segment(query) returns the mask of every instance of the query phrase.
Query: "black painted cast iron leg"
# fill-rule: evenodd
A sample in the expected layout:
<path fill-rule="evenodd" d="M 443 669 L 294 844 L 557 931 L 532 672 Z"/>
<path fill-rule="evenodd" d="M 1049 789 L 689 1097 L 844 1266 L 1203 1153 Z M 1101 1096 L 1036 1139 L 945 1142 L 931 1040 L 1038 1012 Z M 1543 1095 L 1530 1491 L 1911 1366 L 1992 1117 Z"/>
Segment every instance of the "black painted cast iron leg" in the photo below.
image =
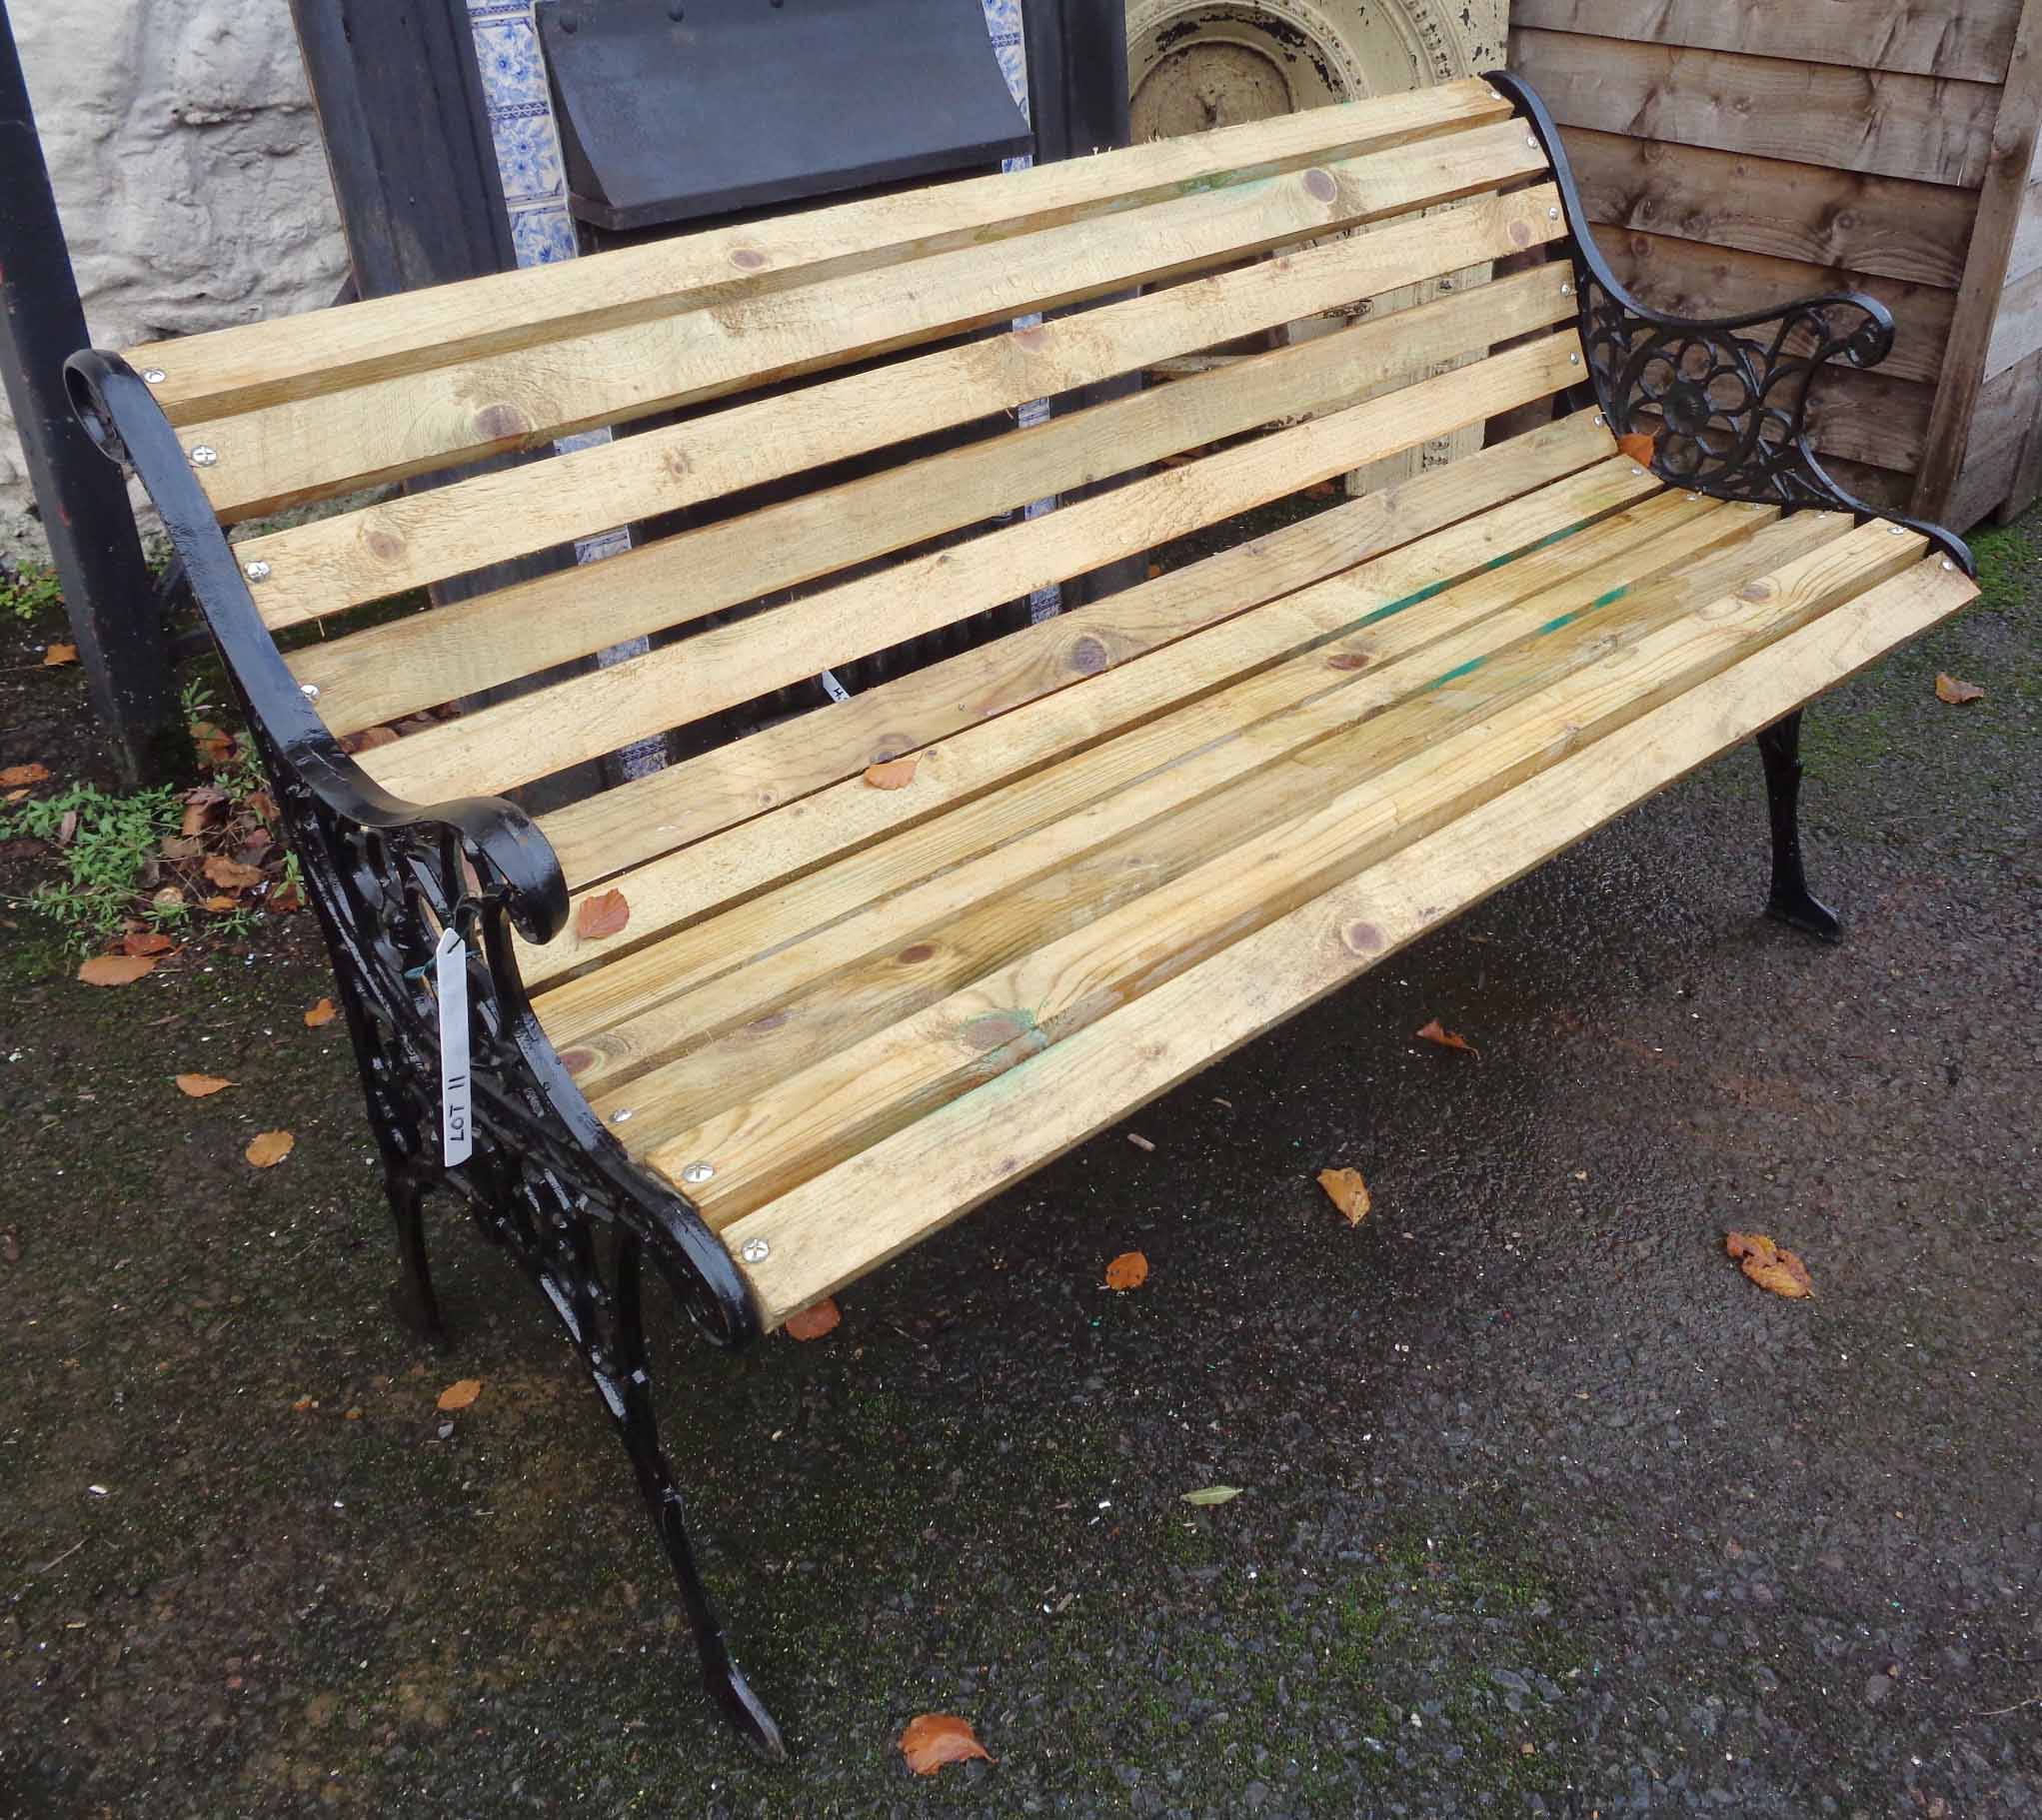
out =
<path fill-rule="evenodd" d="M 1767 912 L 1772 917 L 1831 942 L 1841 938 L 1841 923 L 1836 914 L 1810 895 L 1805 879 L 1798 821 L 1798 801 L 1803 769 L 1799 759 L 1801 711 L 1797 710 L 1756 735 L 1766 779 L 1772 842 L 1772 871 Z"/>
<path fill-rule="evenodd" d="M 419 1158 L 386 1163 L 386 1186 L 396 1227 L 400 1276 L 392 1291 L 393 1306 L 406 1329 L 443 1352 L 449 1342 L 431 1277 L 423 1225 L 422 1202 L 435 1170 Z"/>
<path fill-rule="evenodd" d="M 780 1730 L 736 1663 L 701 1577 L 684 1522 L 683 1503 L 660 1445 L 644 1337 L 641 1291 L 642 1240 L 624 1231 L 617 1246 L 615 1376 L 598 1373 L 598 1384 L 632 1461 L 643 1496 L 670 1559 L 695 1638 L 708 1691 L 730 1721 L 763 1757 L 780 1762 L 788 1753 Z"/>

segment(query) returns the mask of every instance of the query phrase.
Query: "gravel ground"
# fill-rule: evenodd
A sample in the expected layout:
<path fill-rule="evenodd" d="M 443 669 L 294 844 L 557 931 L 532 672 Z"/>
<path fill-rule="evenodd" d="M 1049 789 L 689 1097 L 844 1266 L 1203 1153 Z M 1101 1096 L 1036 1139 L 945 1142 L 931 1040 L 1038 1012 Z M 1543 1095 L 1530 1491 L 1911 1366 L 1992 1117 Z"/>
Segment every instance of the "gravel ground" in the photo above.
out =
<path fill-rule="evenodd" d="M 2042 532 L 1987 539 L 1988 602 L 1813 711 L 1806 818 L 1816 885 L 1850 919 L 1846 944 L 1828 949 L 1757 918 L 1765 852 L 1756 759 L 1735 754 L 850 1291 L 835 1334 L 727 1360 L 675 1341 L 661 1353 L 673 1450 L 743 1659 L 792 1736 L 792 1768 L 753 1765 L 709 1718 L 674 1601 L 600 1411 L 513 1271 L 444 1212 L 434 1232 L 457 1348 L 441 1360 L 409 1344 L 387 1314 L 388 1234 L 341 1029 L 300 1020 L 330 983 L 302 928 L 178 964 L 118 993 L 77 987 L 33 918 L 1 911 L 0 1110 L 5 1116 L 0 1662 L 0 1812 L 33 1816 L 371 1814 L 1441 1816 L 1691 1814 L 1987 1820 L 2042 1812 L 2042 1512 L 2036 1497 L 2042 1089 L 2036 823 L 2042 795 Z M 9 671 L 1 759 L 85 768 L 75 678 Z M 965 1713 L 999 1760 L 914 1779 L 894 1745 L 909 1716 Z M 1818 1295 L 1793 1305 L 1757 1291 L 1722 1254 L 1727 1228 L 1766 1230 L 1807 1257 Z M 1349 1231 L 1312 1182 L 1329 1163 L 1365 1171 L 1376 1212 Z M 289 1161 L 258 1175 L 240 1147 L 269 1125 L 298 1133 Z M 1153 1269 L 1136 1293 L 1101 1288 L 1104 1260 L 1134 1248 Z M 444 1437 L 435 1393 L 460 1375 L 486 1386 Z M 1939 668 L 1985 685 L 1983 704 L 1945 709 L 1929 690 Z M 1410 1040 L 1432 1015 L 1480 1046 L 1478 1058 Z M 169 1084 L 194 1067 L 243 1083 L 198 1103 Z M 1206 1509 L 1181 1494 L 1219 1482 L 1242 1494 Z"/>

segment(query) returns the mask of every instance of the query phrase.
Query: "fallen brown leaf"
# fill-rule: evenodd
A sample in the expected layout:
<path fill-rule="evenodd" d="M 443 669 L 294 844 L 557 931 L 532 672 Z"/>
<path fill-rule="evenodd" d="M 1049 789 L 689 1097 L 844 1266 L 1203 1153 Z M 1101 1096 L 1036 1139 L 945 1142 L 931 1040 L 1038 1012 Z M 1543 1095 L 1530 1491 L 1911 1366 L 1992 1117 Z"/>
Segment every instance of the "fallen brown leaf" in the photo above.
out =
<path fill-rule="evenodd" d="M 864 775 L 867 786 L 883 790 L 897 790 L 905 788 L 912 782 L 919 764 L 919 755 L 911 754 L 868 767 Z"/>
<path fill-rule="evenodd" d="M 26 786 L 6 791 L 0 795 L 0 800 L 10 805 L 16 805 L 27 800 L 32 794 L 32 790 Z"/>
<path fill-rule="evenodd" d="M 79 662 L 76 646 L 68 643 L 52 643 L 46 650 L 42 667 L 61 667 L 71 665 Z"/>
<path fill-rule="evenodd" d="M 1619 452 L 1634 463 L 1649 468 L 1654 458 L 1656 447 L 1655 440 L 1651 435 L 1641 432 L 1633 432 L 1616 439 Z"/>
<path fill-rule="evenodd" d="M 1137 1250 L 1119 1254 L 1109 1261 L 1104 1270 L 1104 1286 L 1111 1290 L 1124 1292 L 1140 1287 L 1147 1279 L 1149 1268 L 1145 1255 Z"/>
<path fill-rule="evenodd" d="M 600 939 L 620 932 L 628 925 L 631 907 L 622 891 L 613 889 L 584 899 L 576 910 L 575 928 L 579 937 L 589 940 Z"/>
<path fill-rule="evenodd" d="M 1796 1253 L 1779 1246 L 1770 1236 L 1732 1231 L 1726 1235 L 1726 1253 L 1737 1261 L 1746 1276 L 1761 1287 L 1790 1300 L 1813 1296 L 1812 1281 L 1800 1257 Z"/>
<path fill-rule="evenodd" d="M 232 911 L 239 908 L 237 901 L 232 896 L 216 895 L 202 901 L 202 908 L 210 911 L 219 912 Z"/>
<path fill-rule="evenodd" d="M 291 1406 L 294 1413 L 305 1413 L 317 1407 L 317 1400 L 309 1395 L 304 1395 L 295 1400 Z"/>
<path fill-rule="evenodd" d="M 260 868 L 242 864 L 223 855 L 212 855 L 207 858 L 202 869 L 207 880 L 226 891 L 244 890 L 263 882 L 264 875 Z"/>
<path fill-rule="evenodd" d="M 175 1078 L 176 1084 L 183 1093 L 190 1097 L 199 1098 L 207 1097 L 237 1084 L 228 1078 L 199 1073 L 180 1073 Z"/>
<path fill-rule="evenodd" d="M 1938 673 L 1935 683 L 1935 692 L 1938 698 L 1947 705 L 1958 706 L 1966 705 L 1984 699 L 1986 692 L 1982 687 L 1956 679 L 1945 673 Z"/>
<path fill-rule="evenodd" d="M 195 837 L 178 836 L 162 838 L 157 846 L 161 858 L 178 863 L 184 863 L 199 859 L 204 852 L 203 842 Z"/>
<path fill-rule="evenodd" d="M 957 1715 L 924 1713 L 911 1720 L 901 1736 L 900 1747 L 910 1768 L 919 1775 L 933 1775 L 946 1764 L 974 1759 L 996 1761 L 979 1740 L 970 1721 Z"/>
<path fill-rule="evenodd" d="M 258 1133 L 245 1148 L 244 1155 L 248 1162 L 257 1168 L 269 1168 L 278 1164 L 290 1154 L 295 1144 L 295 1136 L 290 1130 L 277 1129 Z"/>
<path fill-rule="evenodd" d="M 373 726 L 344 737 L 340 743 L 345 752 L 356 754 L 381 748 L 398 742 L 401 736 L 393 726 Z"/>
<path fill-rule="evenodd" d="M 337 1013 L 337 1009 L 331 997 L 322 997 L 317 1003 L 303 1014 L 303 1020 L 307 1027 L 320 1027 L 333 1020 Z"/>
<path fill-rule="evenodd" d="M 804 1341 L 822 1338 L 837 1328 L 841 1320 L 841 1310 L 833 1298 L 827 1298 L 791 1315 L 784 1324 L 784 1329 L 791 1338 Z"/>
<path fill-rule="evenodd" d="M 344 1412 L 344 1419 L 348 1421 L 359 1421 L 363 1419 L 364 1411 L 359 1407 L 351 1407 Z"/>
<path fill-rule="evenodd" d="M 231 759 L 233 754 L 233 741 L 221 728 L 209 722 L 191 723 L 188 730 L 192 739 L 199 762 L 213 769 L 223 768 Z"/>
<path fill-rule="evenodd" d="M 483 1389 L 483 1380 L 471 1379 L 458 1380 L 448 1385 L 439 1395 L 437 1402 L 438 1409 L 443 1412 L 456 1412 L 467 1408 L 474 1404 Z"/>
<path fill-rule="evenodd" d="M 1415 1038 L 1427 1040 L 1444 1047 L 1479 1055 L 1479 1049 L 1460 1035 L 1445 1029 L 1436 1016 L 1414 1032 Z"/>
<path fill-rule="evenodd" d="M 305 901 L 302 890 L 297 884 L 289 884 L 274 892 L 266 901 L 265 908 L 272 912 L 289 913 L 302 910 Z"/>
<path fill-rule="evenodd" d="M 212 805 L 201 802 L 187 802 L 184 808 L 179 835 L 189 840 L 202 833 L 210 817 Z"/>
<path fill-rule="evenodd" d="M 1335 490 L 1331 480 L 1322 480 L 1305 486 L 1302 490 L 1305 497 L 1314 499 L 1331 497 Z"/>
<path fill-rule="evenodd" d="M 49 770 L 40 763 L 29 763 L 0 769 L 0 789 L 18 789 L 46 781 L 52 776 Z"/>
<path fill-rule="evenodd" d="M 1322 1169 L 1317 1175 L 1318 1183 L 1350 1225 L 1358 1225 L 1371 1211 L 1371 1197 L 1360 1171 L 1350 1167 Z"/>
<path fill-rule="evenodd" d="M 172 937 L 159 931 L 135 931 L 127 934 L 122 941 L 122 950 L 126 955 L 142 957 L 162 955 L 174 950 L 176 944 Z"/>
<path fill-rule="evenodd" d="M 79 981 L 96 986 L 119 986 L 134 982 L 154 970 L 157 963 L 155 957 L 118 954 L 93 956 L 82 964 L 77 974 Z"/>

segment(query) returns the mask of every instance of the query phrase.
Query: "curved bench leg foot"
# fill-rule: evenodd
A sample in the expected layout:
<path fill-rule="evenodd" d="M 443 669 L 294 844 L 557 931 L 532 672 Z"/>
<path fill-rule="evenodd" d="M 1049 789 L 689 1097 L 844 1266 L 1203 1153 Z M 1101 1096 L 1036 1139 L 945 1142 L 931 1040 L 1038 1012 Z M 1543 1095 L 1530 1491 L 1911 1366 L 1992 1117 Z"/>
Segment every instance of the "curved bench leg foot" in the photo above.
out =
<path fill-rule="evenodd" d="M 1765 772 L 1772 839 L 1772 869 L 1767 913 L 1774 918 L 1830 942 L 1841 940 L 1842 926 L 1838 915 L 1810 895 L 1805 878 L 1798 822 L 1798 801 L 1803 769 L 1799 759 L 1801 711 L 1796 710 L 1755 737 Z"/>
<path fill-rule="evenodd" d="M 617 1346 L 613 1372 L 597 1371 L 597 1382 L 631 1459 L 641 1491 L 671 1562 L 699 1653 L 706 1688 L 728 1720 L 763 1758 L 784 1762 L 788 1753 L 780 1728 L 737 1665 L 701 1575 L 685 1525 L 683 1502 L 660 1444 L 644 1339 L 641 1296 L 642 1241 L 626 1230 L 618 1238 L 614 1333 Z"/>

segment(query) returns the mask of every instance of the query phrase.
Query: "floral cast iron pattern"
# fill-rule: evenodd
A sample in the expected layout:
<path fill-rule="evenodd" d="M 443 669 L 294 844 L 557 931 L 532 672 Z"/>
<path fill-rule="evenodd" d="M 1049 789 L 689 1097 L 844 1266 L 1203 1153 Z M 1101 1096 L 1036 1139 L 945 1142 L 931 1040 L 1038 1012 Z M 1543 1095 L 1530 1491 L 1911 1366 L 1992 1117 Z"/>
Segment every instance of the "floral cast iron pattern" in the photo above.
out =
<path fill-rule="evenodd" d="M 1668 480 L 1693 490 L 1747 500 L 1770 499 L 1784 505 L 1836 505 L 1836 492 L 1812 461 L 1806 444 L 1809 395 L 1816 373 L 1833 358 L 1864 369 L 1882 360 L 1891 347 L 1892 323 L 1877 307 L 1851 297 L 1821 298 L 1791 305 L 1764 324 L 1763 337 L 1737 333 L 1724 326 L 1655 319 L 1606 287 L 1582 261 L 1575 261 L 1583 347 L 1598 402 L 1615 435 L 1646 434 L 1656 441 L 1655 470 Z"/>
<path fill-rule="evenodd" d="M 1977 573 L 1968 547 L 1949 530 L 1870 505 L 1839 486 L 1818 461 L 1807 432 L 1811 386 L 1824 365 L 1836 360 L 1860 370 L 1879 364 L 1892 350 L 1895 323 L 1882 303 L 1857 293 L 1829 294 L 1718 320 L 1690 320 L 1654 310 L 1630 294 L 1609 268 L 1594 240 L 1555 121 L 1536 93 L 1507 71 L 1491 71 L 1483 79 L 1514 106 L 1551 164 L 1578 304 L 1578 329 L 1595 403 L 1615 436 L 1644 435 L 1653 439 L 1652 471 L 1673 485 L 1731 500 L 1845 511 L 1915 529 L 1969 575 Z"/>

